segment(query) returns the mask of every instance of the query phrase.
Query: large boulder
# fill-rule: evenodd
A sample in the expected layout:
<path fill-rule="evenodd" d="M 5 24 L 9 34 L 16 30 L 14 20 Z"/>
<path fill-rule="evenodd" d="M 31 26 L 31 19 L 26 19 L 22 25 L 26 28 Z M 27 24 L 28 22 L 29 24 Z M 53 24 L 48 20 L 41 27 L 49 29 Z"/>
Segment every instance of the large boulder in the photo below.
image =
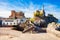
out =
<path fill-rule="evenodd" d="M 52 22 L 56 22 L 57 24 L 58 20 L 58 19 L 51 14 L 48 14 L 47 18 L 47 22 L 52 23 Z"/>
<path fill-rule="evenodd" d="M 58 37 L 60 37 L 60 31 L 56 30 L 56 27 L 57 29 L 60 25 L 54 22 L 53 22 L 49 24 L 48 23 L 47 32 L 48 33 L 49 33 L 53 34 Z"/>

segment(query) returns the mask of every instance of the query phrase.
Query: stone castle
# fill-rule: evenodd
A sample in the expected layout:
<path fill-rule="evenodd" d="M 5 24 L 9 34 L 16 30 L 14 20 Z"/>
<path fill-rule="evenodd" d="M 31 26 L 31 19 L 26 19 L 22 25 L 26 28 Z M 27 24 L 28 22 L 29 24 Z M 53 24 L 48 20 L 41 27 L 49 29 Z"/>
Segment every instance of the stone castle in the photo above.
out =
<path fill-rule="evenodd" d="M 11 16 L 10 14 L 9 18 L 13 18 L 17 19 L 20 18 L 25 17 L 23 12 L 17 12 L 14 10 L 12 10 L 11 12 Z"/>

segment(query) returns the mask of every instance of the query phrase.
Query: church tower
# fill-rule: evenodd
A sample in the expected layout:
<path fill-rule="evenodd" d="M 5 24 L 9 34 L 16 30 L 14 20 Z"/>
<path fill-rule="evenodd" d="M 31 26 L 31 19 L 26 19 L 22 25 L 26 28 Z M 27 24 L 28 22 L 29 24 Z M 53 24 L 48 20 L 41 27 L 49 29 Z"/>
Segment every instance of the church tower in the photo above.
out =
<path fill-rule="evenodd" d="M 45 17 L 45 15 L 44 4 L 41 11 L 40 9 L 40 15 L 42 15 L 42 17 Z"/>

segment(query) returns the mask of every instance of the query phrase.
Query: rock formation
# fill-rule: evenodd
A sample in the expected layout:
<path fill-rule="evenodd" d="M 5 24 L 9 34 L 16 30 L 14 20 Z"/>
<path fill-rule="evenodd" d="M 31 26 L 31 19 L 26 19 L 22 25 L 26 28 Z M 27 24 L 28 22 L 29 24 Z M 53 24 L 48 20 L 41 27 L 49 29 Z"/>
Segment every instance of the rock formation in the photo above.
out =
<path fill-rule="evenodd" d="M 60 25 L 54 22 L 50 23 L 49 22 L 47 29 L 47 33 L 50 33 L 58 37 L 60 37 L 60 31 L 56 30 L 56 27 L 57 29 Z"/>

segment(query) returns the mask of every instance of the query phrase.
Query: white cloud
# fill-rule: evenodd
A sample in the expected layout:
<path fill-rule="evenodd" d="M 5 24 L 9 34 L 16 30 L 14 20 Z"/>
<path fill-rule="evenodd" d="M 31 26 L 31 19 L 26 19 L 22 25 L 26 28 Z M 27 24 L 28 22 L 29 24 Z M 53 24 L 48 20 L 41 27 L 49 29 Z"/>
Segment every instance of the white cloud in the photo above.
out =
<path fill-rule="evenodd" d="M 1 11 L 0 14 L 1 17 L 9 17 L 10 13 L 10 11 Z"/>
<path fill-rule="evenodd" d="M 0 5 L 0 16 L 5 17 L 10 17 L 8 16 L 12 13 L 10 13 L 11 10 L 22 11 L 24 12 L 26 17 L 31 17 L 33 12 L 37 9 L 38 9 L 37 7 L 35 10 L 35 5 L 32 4 L 32 3 L 27 7 L 25 7 L 25 5 L 24 4 L 19 2 L 22 6 L 24 6 L 24 7 L 17 6 L 13 5 L 12 5 L 8 3 L 1 2 Z M 36 6 L 37 6 L 37 5 L 36 4 Z"/>
<path fill-rule="evenodd" d="M 59 12 L 60 8 L 57 7 L 59 6 L 47 3 L 43 4 L 45 5 L 46 16 L 49 12 L 49 14 L 53 14 L 55 17 L 59 19 L 60 18 L 59 14 L 60 16 L 60 10 Z"/>
<path fill-rule="evenodd" d="M 31 1 L 29 5 L 27 3 L 24 4 L 20 2 L 19 1 L 17 5 L 20 5 L 21 3 L 21 6 L 17 6 L 9 3 L 1 2 L 0 5 L 0 16 L 5 17 L 10 17 L 8 16 L 12 13 L 9 11 L 14 10 L 19 11 L 23 11 L 24 12 L 26 17 L 33 17 L 33 12 L 39 9 L 41 9 L 41 6 L 43 5 L 33 4 Z M 52 4 L 44 3 L 45 7 L 44 6 L 46 13 L 46 14 L 50 13 L 54 15 L 55 17 L 60 18 L 60 16 L 57 15 L 60 15 L 60 11 L 59 13 L 60 8 L 57 8 L 57 6 Z M 27 8 L 27 4 L 28 6 Z M 26 6 L 25 6 L 25 5 L 26 5 Z"/>

